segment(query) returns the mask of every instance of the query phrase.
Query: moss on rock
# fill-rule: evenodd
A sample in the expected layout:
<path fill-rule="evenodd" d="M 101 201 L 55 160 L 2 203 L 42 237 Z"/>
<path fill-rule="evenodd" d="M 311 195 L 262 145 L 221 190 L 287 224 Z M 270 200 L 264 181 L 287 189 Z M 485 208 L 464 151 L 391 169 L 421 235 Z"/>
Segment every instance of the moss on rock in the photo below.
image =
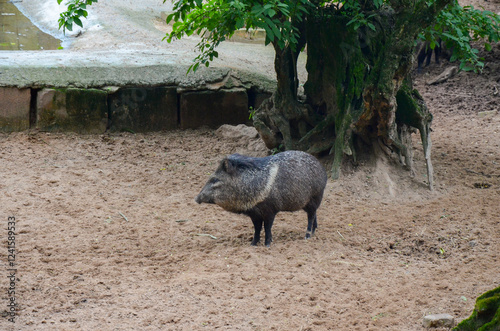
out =
<path fill-rule="evenodd" d="M 470 317 L 464 320 L 460 323 L 452 330 L 459 331 L 496 331 L 500 330 L 500 287 L 489 291 L 477 298 L 474 310 Z"/>

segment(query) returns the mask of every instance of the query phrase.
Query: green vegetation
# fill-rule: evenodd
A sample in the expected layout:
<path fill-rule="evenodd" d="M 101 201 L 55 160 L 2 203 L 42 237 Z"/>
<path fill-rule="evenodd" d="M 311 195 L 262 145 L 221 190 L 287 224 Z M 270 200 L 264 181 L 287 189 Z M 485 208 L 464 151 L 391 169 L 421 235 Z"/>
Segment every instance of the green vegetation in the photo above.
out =
<path fill-rule="evenodd" d="M 473 70 L 480 71 L 484 66 L 484 60 L 478 56 L 478 49 L 474 48 L 471 42 L 476 41 L 483 44 L 487 51 L 491 51 L 491 44 L 500 41 L 500 17 L 491 11 L 483 11 L 470 6 L 461 7 L 456 0 L 437 15 L 436 24 L 430 26 L 420 33 L 419 38 L 422 40 L 428 40 L 432 49 L 442 40 L 443 46 L 453 51 L 451 55 L 450 61 L 460 60 L 460 69 L 468 71 Z"/>
<path fill-rule="evenodd" d="M 487 292 L 477 298 L 474 310 L 471 316 L 457 325 L 453 330 L 456 331 L 491 331 L 500 330 L 500 287 Z"/>
<path fill-rule="evenodd" d="M 66 11 L 61 13 L 58 21 L 59 23 L 59 29 L 63 29 L 64 33 L 67 30 L 72 32 L 73 24 L 83 27 L 83 24 L 81 20 L 81 17 L 85 18 L 89 15 L 86 9 L 87 5 L 91 5 L 95 2 L 98 2 L 98 0 L 68 0 L 65 4 L 68 6 Z M 59 5 L 64 0 L 57 0 Z"/>

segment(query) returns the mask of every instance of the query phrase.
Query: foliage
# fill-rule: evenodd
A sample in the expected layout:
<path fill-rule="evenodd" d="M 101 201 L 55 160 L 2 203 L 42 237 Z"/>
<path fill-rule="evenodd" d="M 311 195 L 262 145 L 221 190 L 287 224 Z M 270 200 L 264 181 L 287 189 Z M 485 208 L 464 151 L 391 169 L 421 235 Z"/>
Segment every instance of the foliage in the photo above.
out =
<path fill-rule="evenodd" d="M 68 31 L 72 31 L 73 23 L 83 28 L 83 24 L 80 18 L 82 17 L 86 18 L 88 15 L 86 8 L 87 5 L 91 5 L 95 2 L 98 2 L 98 0 L 68 0 L 65 4 L 68 6 L 66 11 L 62 12 L 58 21 L 59 23 L 59 29 L 63 28 L 64 34 L 67 28 Z M 64 0 L 57 0 L 59 5 Z"/>
<path fill-rule="evenodd" d="M 374 31 L 376 26 L 369 20 L 375 15 L 372 11 L 383 6 L 384 0 L 362 1 L 344 0 L 334 3 L 326 1 L 287 0 L 283 1 L 275 0 L 268 1 L 240 0 L 229 1 L 211 0 L 204 2 L 200 0 L 193 0 L 189 1 L 179 0 L 174 3 L 174 13 L 167 18 L 167 22 L 175 21 L 172 32 L 165 37 L 168 42 L 195 33 L 203 37 L 196 47 L 200 54 L 195 58 L 195 63 L 190 69 L 196 70 L 200 64 L 208 65 L 218 54 L 215 50 L 219 44 L 239 29 L 263 28 L 267 34 L 266 44 L 271 43 L 276 44 L 281 48 L 289 45 L 293 50 L 297 42 L 299 32 L 296 23 L 303 21 L 308 14 L 326 6 L 333 6 L 337 9 L 342 8 L 342 13 L 352 19 L 346 24 L 356 30 L 363 25 Z M 453 49 L 452 61 L 460 59 L 460 70 L 480 70 L 484 65 L 478 54 L 478 50 L 472 47 L 471 42 L 485 39 L 484 43 L 486 50 L 491 50 L 491 43 L 499 41 L 500 21 L 499 16 L 489 11 L 482 11 L 469 6 L 462 7 L 456 1 L 439 13 L 436 24 L 428 28 L 420 34 L 420 38 L 430 41 L 432 49 L 441 39 L 449 49 Z M 434 6 L 433 1 L 428 1 L 427 6 Z"/>
<path fill-rule="evenodd" d="M 438 15 L 436 24 L 425 29 L 420 35 L 420 39 L 429 41 L 432 49 L 441 41 L 447 49 L 453 50 L 450 61 L 460 60 L 460 69 L 467 71 L 471 70 L 480 71 L 484 65 L 483 59 L 478 56 L 478 50 L 474 48 L 471 42 L 476 41 L 482 42 L 487 51 L 491 51 L 491 43 L 497 43 L 500 39 L 500 16 L 490 11 L 484 11 L 476 9 L 472 6 L 467 6 L 461 7 L 456 0 Z"/>
<path fill-rule="evenodd" d="M 373 0 L 369 1 L 349 0 L 342 0 L 335 2 L 320 0 L 236 0 L 229 1 L 216 0 L 174 0 L 174 12 L 167 17 L 167 23 L 174 21 L 172 32 L 165 35 L 167 42 L 194 34 L 200 35 L 201 39 L 196 48 L 199 53 L 189 71 L 194 71 L 201 65 L 208 66 L 213 59 L 218 57 L 217 47 L 220 43 L 229 38 L 239 29 L 264 29 L 266 33 L 266 44 L 272 43 L 282 49 L 288 46 L 294 51 L 300 36 L 298 25 L 306 19 L 307 15 L 327 7 L 342 8 L 342 13 L 351 19 L 345 26 L 356 30 L 365 25 L 374 32 L 376 27 L 371 20 L 374 15 L 373 11 L 383 6 L 385 1 L 390 5 L 395 0 Z M 484 65 L 483 59 L 478 56 L 478 50 L 471 45 L 471 41 L 483 41 L 486 50 L 491 50 L 491 44 L 500 40 L 500 17 L 493 12 L 478 10 L 471 6 L 462 7 L 455 1 L 439 13 L 436 23 L 421 32 L 419 38 L 430 42 L 431 49 L 442 41 L 447 48 L 454 50 L 450 61 L 459 60 L 461 70 L 481 70 Z M 87 18 L 86 7 L 99 0 L 67 0 L 67 11 L 60 13 L 59 28 L 71 31 L 74 23 L 82 28 L 81 17 Z M 429 7 L 434 6 L 434 0 L 424 2 Z M 59 4 L 63 1 L 57 0 Z"/>
<path fill-rule="evenodd" d="M 277 0 L 265 1 L 249 1 L 235 0 L 231 1 L 213 0 L 204 1 L 200 0 L 179 0 L 174 3 L 174 12 L 167 17 L 167 24 L 174 20 L 173 31 L 164 38 L 169 42 L 175 39 L 179 39 L 186 35 L 190 37 L 194 32 L 202 38 L 196 47 L 200 54 L 195 59 L 195 63 L 188 69 L 195 71 L 201 63 L 207 67 L 213 59 L 219 57 L 215 49 L 220 43 L 233 35 L 236 30 L 246 28 L 247 30 L 261 28 L 266 31 L 266 44 L 273 43 L 282 48 L 289 45 L 293 49 L 297 42 L 298 31 L 293 22 L 302 21 L 312 4 L 308 0 L 282 1 Z"/>

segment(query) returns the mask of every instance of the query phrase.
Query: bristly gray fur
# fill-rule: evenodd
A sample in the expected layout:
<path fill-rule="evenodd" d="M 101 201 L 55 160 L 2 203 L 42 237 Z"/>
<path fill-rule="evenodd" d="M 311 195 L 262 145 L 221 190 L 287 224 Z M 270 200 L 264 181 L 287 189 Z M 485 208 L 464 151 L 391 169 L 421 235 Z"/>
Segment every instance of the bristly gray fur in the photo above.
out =
<path fill-rule="evenodd" d="M 271 237 L 270 228 L 276 214 L 280 211 L 294 211 L 302 209 L 308 213 L 308 231 L 314 233 L 316 226 L 316 210 L 320 205 L 327 179 L 327 174 L 317 159 L 306 153 L 299 151 L 287 151 L 276 155 L 260 158 L 254 158 L 237 154 L 231 155 L 222 160 L 217 170 L 209 179 L 207 183 L 195 200 L 199 203 L 214 203 L 231 212 L 246 214 L 251 217 L 255 227 L 254 245 L 260 238 L 260 230 L 263 222 L 266 230 L 266 245 L 270 244 Z"/>

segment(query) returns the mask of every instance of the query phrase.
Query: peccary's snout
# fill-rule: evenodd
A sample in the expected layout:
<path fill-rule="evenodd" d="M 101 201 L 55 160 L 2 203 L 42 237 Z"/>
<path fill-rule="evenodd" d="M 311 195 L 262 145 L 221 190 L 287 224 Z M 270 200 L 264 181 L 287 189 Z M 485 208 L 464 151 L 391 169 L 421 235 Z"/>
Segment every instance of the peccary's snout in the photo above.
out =
<path fill-rule="evenodd" d="M 204 187 L 200 193 L 195 197 L 195 202 L 197 202 L 198 204 L 205 203 L 215 204 L 212 194 L 210 192 L 210 190 L 207 190 L 207 187 Z"/>

